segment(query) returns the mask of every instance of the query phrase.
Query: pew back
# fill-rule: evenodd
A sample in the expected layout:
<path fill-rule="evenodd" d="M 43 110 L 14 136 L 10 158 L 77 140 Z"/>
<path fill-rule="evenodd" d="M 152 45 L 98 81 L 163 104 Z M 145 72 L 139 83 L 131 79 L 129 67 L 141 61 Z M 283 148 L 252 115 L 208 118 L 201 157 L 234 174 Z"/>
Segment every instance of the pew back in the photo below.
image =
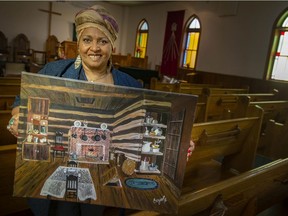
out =
<path fill-rule="evenodd" d="M 202 94 L 205 95 L 219 94 L 245 94 L 249 93 L 249 87 L 246 87 L 242 88 L 203 88 Z"/>
<path fill-rule="evenodd" d="M 229 168 L 232 168 L 240 172 L 245 171 L 250 169 L 254 161 L 260 130 L 262 119 L 262 111 L 258 108 L 258 116 L 233 119 L 209 122 L 201 123 L 194 123 L 192 131 L 192 140 L 196 143 L 196 147 L 193 153 L 193 156 L 187 165 L 190 166 L 197 165 L 198 161 L 216 158 L 220 156 L 227 157 L 223 161 L 224 165 Z"/>
<path fill-rule="evenodd" d="M 173 84 L 169 83 L 163 83 L 159 81 L 158 80 L 157 78 L 153 77 L 150 80 L 150 89 L 153 90 L 163 91 L 170 92 L 178 92 L 179 90 L 179 85 L 176 83 Z"/>
<path fill-rule="evenodd" d="M 9 121 L 11 117 L 11 110 L 0 110 L 0 131 L 1 139 L 0 146 L 8 145 L 11 144 L 15 144 L 17 143 L 17 139 L 7 130 L 7 126 Z"/>
<path fill-rule="evenodd" d="M 15 95 L 0 95 L 0 110 L 11 110 L 15 99 Z"/>
<path fill-rule="evenodd" d="M 199 215 L 210 215 L 217 210 L 218 213 L 222 212 L 226 216 L 255 215 L 272 206 L 284 199 L 288 196 L 288 189 L 285 185 L 288 173 L 288 158 L 272 162 L 262 166 L 243 173 L 242 174 L 207 187 L 203 190 L 198 190 L 181 196 L 179 203 L 179 215 L 188 216 L 196 214 Z M 219 201 L 220 196 L 220 202 L 214 202 Z"/>
<path fill-rule="evenodd" d="M 245 117 L 247 114 L 247 108 L 249 105 L 250 98 L 241 94 L 211 94 L 213 95 L 205 96 L 200 96 L 203 103 L 205 103 L 204 111 L 204 115 L 203 116 L 199 116 L 199 122 L 213 121 L 218 120 L 222 120 L 234 118 L 238 118 Z"/>

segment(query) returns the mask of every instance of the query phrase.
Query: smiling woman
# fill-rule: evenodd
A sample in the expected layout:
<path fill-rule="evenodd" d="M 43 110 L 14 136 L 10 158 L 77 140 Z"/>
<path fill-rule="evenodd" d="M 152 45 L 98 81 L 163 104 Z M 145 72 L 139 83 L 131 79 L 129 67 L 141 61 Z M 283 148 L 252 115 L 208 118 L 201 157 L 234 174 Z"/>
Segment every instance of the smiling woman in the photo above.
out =
<path fill-rule="evenodd" d="M 114 85 L 126 86 L 140 88 L 142 87 L 141 83 L 125 73 L 113 68 L 111 55 L 114 47 L 114 43 L 117 38 L 119 29 L 117 22 L 114 18 L 105 8 L 96 5 L 80 11 L 76 14 L 75 19 L 77 41 L 77 45 L 79 54 L 77 58 L 57 61 L 48 63 L 44 67 L 39 73 L 44 75 L 61 77 L 66 78 L 100 83 Z M 75 208 L 80 215 L 100 215 L 104 208 L 100 206 L 84 204 L 63 202 L 59 202 L 57 209 L 58 210 L 57 215 L 75 215 Z M 40 201 L 36 199 L 29 199 L 29 204 L 35 215 L 48 215 L 48 212 L 50 201 L 46 200 L 40 203 Z M 16 137 L 18 133 L 18 122 L 20 99 L 18 96 L 14 103 L 12 113 L 13 117 L 9 125 L 9 131 Z M 84 141 L 87 137 L 84 131 L 82 138 Z"/>
<path fill-rule="evenodd" d="M 101 81 L 105 83 L 113 84 L 113 80 L 111 72 L 107 66 L 112 52 L 112 48 L 111 44 L 106 36 L 99 30 L 96 28 L 91 27 L 84 29 L 79 40 L 78 44 L 79 50 L 79 54 L 82 60 L 82 65 L 84 69 L 87 80 L 93 82 L 97 82 Z M 96 74 L 95 71 L 99 71 Z"/>

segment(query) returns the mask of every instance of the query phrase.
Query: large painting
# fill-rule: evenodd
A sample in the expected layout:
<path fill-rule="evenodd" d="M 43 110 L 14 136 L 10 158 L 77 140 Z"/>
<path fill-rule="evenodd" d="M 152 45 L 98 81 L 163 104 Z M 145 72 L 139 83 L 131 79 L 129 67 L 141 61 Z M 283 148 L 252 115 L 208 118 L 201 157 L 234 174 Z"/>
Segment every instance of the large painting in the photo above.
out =
<path fill-rule="evenodd" d="M 180 195 L 185 171 L 187 150 L 189 145 L 197 99 L 197 96 L 108 85 L 102 85 L 80 81 L 23 72 L 21 80 L 21 100 L 20 111 L 19 136 L 17 143 L 17 151 L 14 188 L 14 196 L 64 200 L 74 202 L 82 202 L 107 206 L 156 211 L 163 213 L 177 213 L 178 199 Z"/>

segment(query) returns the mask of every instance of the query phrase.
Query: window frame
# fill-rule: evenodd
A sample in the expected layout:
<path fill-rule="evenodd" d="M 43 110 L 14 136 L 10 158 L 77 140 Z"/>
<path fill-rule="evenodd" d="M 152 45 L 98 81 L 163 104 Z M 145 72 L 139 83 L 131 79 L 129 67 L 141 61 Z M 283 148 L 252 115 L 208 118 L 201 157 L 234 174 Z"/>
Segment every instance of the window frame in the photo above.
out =
<path fill-rule="evenodd" d="M 202 27 L 199 17 L 196 15 L 194 14 L 188 18 L 185 24 L 185 31 L 183 37 L 182 49 L 181 56 L 180 67 L 182 68 L 195 70 L 196 68 L 198 56 L 199 51 L 199 47 L 201 39 L 201 29 L 202 31 L 201 25 Z M 192 67 L 187 65 L 185 67 L 184 59 L 185 61 L 185 55 L 188 49 L 185 48 L 187 48 L 187 44 L 189 37 L 189 33 L 197 33 L 199 34 L 198 39 L 198 43 L 196 48 L 194 51 L 196 52 L 195 57 L 194 65 Z M 197 20 L 199 24 L 199 28 L 191 28 L 189 27 L 195 19 Z M 191 51 L 193 51 L 192 49 Z"/>
<path fill-rule="evenodd" d="M 139 23 L 137 27 L 137 29 L 135 41 L 134 54 L 133 56 L 136 57 L 141 58 L 145 58 L 147 51 L 148 44 L 149 32 L 149 24 L 147 20 L 146 19 L 142 19 Z M 140 42 L 141 34 L 147 34 L 146 38 L 145 47 L 143 46 L 141 46 Z M 142 29 L 142 28 L 145 23 L 147 25 L 147 29 Z M 139 49 L 143 51 L 140 52 L 138 51 Z"/>
<path fill-rule="evenodd" d="M 288 24 L 286 24 L 286 27 L 281 26 L 283 25 L 283 23 L 287 20 L 288 22 L 288 8 L 286 8 L 277 18 L 274 23 L 272 31 L 271 41 L 270 46 L 270 50 L 268 55 L 268 59 L 266 69 L 266 74 L 264 74 L 264 79 L 270 81 L 284 82 L 288 82 L 288 78 L 287 80 L 280 79 L 276 79 L 272 78 L 273 74 L 273 70 L 275 62 L 275 58 L 277 55 L 277 51 L 279 47 L 279 43 L 281 35 L 281 32 L 286 32 L 287 35 L 288 33 Z"/>

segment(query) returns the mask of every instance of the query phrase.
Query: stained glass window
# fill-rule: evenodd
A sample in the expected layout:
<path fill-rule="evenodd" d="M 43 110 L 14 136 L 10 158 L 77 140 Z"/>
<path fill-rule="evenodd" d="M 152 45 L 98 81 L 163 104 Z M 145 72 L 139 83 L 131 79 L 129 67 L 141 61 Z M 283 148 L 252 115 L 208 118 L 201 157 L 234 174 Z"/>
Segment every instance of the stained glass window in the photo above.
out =
<path fill-rule="evenodd" d="M 288 81 L 288 11 L 286 11 L 279 19 L 276 23 L 276 25 L 274 29 L 273 41 L 268 66 L 268 70 L 266 78 L 267 79 L 275 80 Z"/>
<path fill-rule="evenodd" d="M 192 16 L 186 26 L 185 39 L 184 49 L 183 54 L 182 67 L 187 68 L 194 69 L 196 65 L 196 62 L 199 44 L 200 34 L 200 29 L 201 31 L 199 19 L 195 16 Z"/>
<path fill-rule="evenodd" d="M 136 38 L 135 49 L 134 56 L 137 57 L 141 58 L 145 58 L 146 54 L 148 38 L 148 31 L 149 29 L 147 21 L 144 18 L 139 24 L 138 26 Z"/>

